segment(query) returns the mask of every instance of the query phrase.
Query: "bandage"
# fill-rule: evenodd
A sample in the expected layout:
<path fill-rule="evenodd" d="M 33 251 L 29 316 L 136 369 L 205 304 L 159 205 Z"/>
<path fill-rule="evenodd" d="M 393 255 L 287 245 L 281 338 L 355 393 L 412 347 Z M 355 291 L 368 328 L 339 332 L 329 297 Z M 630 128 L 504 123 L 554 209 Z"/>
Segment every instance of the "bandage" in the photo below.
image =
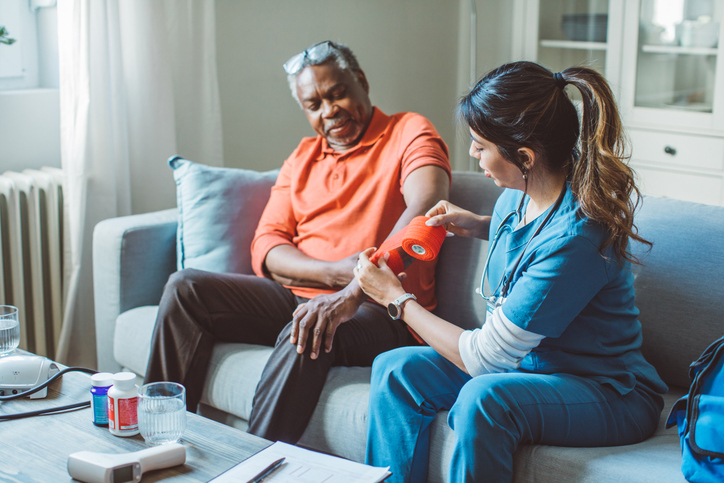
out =
<path fill-rule="evenodd" d="M 381 246 L 370 258 L 371 262 L 377 264 L 380 258 L 388 254 L 387 264 L 394 273 L 398 274 L 404 270 L 404 263 L 400 254 L 397 249 L 401 247 L 408 254 L 414 258 L 425 261 L 435 260 L 446 237 L 446 230 L 441 226 L 428 226 L 424 223 L 430 218 L 423 216 L 419 216 L 412 219 L 409 224 L 384 242 Z"/>
<path fill-rule="evenodd" d="M 405 269 L 402 257 L 397 249 L 402 247 L 405 252 L 414 258 L 425 261 L 435 260 L 446 237 L 446 230 L 441 226 L 432 227 L 425 224 L 429 217 L 419 216 L 412 219 L 409 224 L 384 242 L 378 250 L 370 257 L 370 261 L 376 265 L 385 254 L 389 254 L 386 263 L 396 276 Z M 425 344 L 424 340 L 410 327 L 406 327 L 420 344 Z"/>

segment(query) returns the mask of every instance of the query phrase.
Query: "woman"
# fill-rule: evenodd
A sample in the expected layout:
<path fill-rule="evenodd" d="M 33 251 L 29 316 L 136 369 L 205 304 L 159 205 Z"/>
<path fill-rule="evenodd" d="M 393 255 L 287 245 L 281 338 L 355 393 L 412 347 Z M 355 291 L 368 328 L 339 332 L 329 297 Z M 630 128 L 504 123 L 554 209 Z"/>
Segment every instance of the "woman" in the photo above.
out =
<path fill-rule="evenodd" d="M 392 467 L 391 481 L 424 482 L 428 475 L 429 425 L 438 411 L 449 410 L 448 423 L 456 434 L 448 481 L 512 481 L 513 455 L 519 444 L 533 443 L 566 446 L 608 446 L 641 442 L 656 430 L 666 386 L 640 353 L 641 331 L 634 295 L 629 239 L 651 245 L 638 235 L 632 217 L 640 196 L 629 167 L 624 163 L 622 126 L 612 93 L 604 77 L 589 68 L 570 68 L 555 74 L 535 63 L 519 62 L 502 66 L 486 75 L 459 104 L 459 112 L 470 128 L 471 155 L 478 159 L 482 170 L 504 189 L 491 216 L 480 216 L 441 200 L 429 213 L 428 225 L 442 225 L 453 235 L 490 239 L 486 271 L 491 293 L 480 292 L 489 304 L 484 327 L 468 332 L 431 314 L 411 299 L 403 305 L 401 318 L 430 345 L 393 350 L 378 357 L 373 366 L 368 429 L 367 464 Z M 381 260 L 378 267 L 368 261 L 372 248 L 361 255 L 355 274 L 363 290 L 377 302 L 386 306 L 405 294 L 398 279 Z M 566 84 L 578 89 L 583 99 L 581 129 L 576 109 L 564 91 Z"/>

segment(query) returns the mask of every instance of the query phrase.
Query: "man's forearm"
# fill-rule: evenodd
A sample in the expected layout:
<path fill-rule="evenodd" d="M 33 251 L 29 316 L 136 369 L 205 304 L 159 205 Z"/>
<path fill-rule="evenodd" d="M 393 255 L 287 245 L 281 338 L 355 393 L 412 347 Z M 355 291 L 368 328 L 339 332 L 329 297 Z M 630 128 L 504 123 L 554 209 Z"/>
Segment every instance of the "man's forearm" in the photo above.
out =
<path fill-rule="evenodd" d="M 265 266 L 272 279 L 287 286 L 293 286 L 334 289 L 347 286 L 354 277 L 352 272 L 354 261 L 344 262 L 346 261 L 331 262 L 317 259 L 310 257 L 292 245 L 278 245 L 270 250 L 265 259 Z M 350 265 L 347 270 L 345 270 L 346 265 Z"/>

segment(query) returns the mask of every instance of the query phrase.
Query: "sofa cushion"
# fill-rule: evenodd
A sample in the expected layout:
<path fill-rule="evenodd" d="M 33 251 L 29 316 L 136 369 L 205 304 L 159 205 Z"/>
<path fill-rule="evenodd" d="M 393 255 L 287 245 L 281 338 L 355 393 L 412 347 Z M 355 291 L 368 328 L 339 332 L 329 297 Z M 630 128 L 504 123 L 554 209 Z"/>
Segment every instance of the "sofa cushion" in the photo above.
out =
<path fill-rule="evenodd" d="M 156 318 L 159 306 L 142 306 L 124 312 L 117 318 L 114 336 L 114 357 L 117 363 L 143 377 L 145 374 L 149 358 L 151 341 Z"/>
<path fill-rule="evenodd" d="M 655 366 L 659 374 L 668 385 L 689 386 L 688 368 L 690 363 L 698 358 L 705 348 L 724 333 L 724 318 L 722 314 L 722 301 L 724 297 L 724 251 L 721 244 L 724 239 L 724 208 L 664 198 L 645 197 L 636 218 L 640 234 L 654 244 L 649 253 L 639 243 L 632 246 L 634 253 L 643 261 L 643 266 L 634 266 L 636 297 L 636 304 L 639 309 L 643 333 L 642 351 L 646 359 Z"/>
<path fill-rule="evenodd" d="M 177 187 L 177 202 L 179 217 L 177 235 L 177 269 L 192 268 L 215 272 L 252 273 L 250 247 L 258 221 L 269 197 L 271 188 L 277 178 L 278 170 L 263 172 L 242 169 L 210 167 L 187 160 L 177 156 L 169 160 Z"/>
<path fill-rule="evenodd" d="M 483 298 L 474 291 L 479 285 L 487 251 L 487 241 L 461 237 L 446 238 L 441 249 L 436 270 L 436 293 L 438 304 L 433 313 L 465 329 L 473 329 L 481 327 L 486 313 L 486 304 Z M 450 201 L 455 205 L 476 213 L 490 213 L 498 197 L 502 191 L 493 181 L 481 173 L 466 173 L 463 177 L 456 172 L 450 194 Z"/>

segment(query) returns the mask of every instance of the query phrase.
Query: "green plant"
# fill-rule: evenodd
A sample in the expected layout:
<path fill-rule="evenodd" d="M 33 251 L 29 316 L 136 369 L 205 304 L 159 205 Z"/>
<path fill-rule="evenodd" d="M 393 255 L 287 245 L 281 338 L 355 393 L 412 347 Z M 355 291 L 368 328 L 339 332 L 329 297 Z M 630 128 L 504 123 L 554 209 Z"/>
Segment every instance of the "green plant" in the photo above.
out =
<path fill-rule="evenodd" d="M 0 44 L 11 45 L 16 41 L 15 39 L 11 38 L 8 37 L 9 34 L 4 26 L 0 26 Z"/>

